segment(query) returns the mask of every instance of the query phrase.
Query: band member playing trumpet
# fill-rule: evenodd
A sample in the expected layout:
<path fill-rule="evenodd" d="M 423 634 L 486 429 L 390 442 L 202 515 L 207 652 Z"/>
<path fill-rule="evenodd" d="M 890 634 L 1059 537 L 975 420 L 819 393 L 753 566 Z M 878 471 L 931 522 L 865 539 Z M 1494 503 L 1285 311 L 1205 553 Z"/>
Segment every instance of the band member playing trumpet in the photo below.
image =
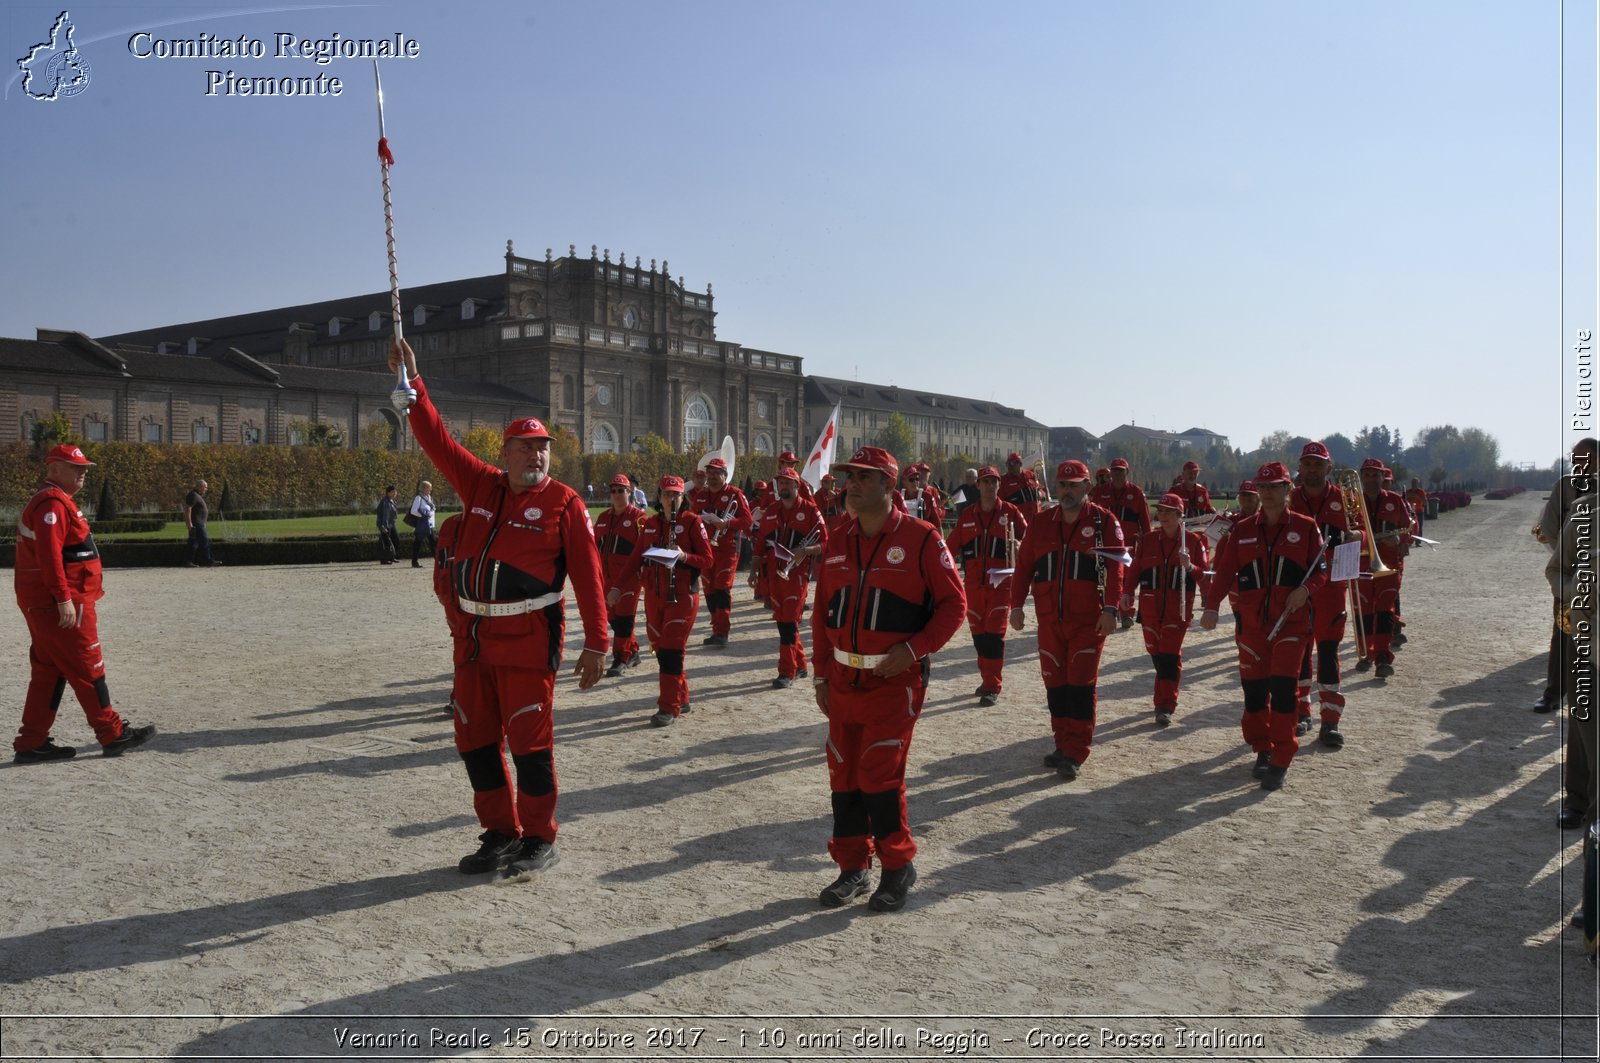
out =
<path fill-rule="evenodd" d="M 1193 615 L 1193 603 L 1207 565 L 1208 544 L 1202 532 L 1187 530 L 1182 524 L 1183 499 L 1169 492 L 1156 505 L 1160 525 L 1137 542 L 1122 604 L 1125 612 L 1133 607 L 1135 584 L 1139 589 L 1137 614 L 1143 630 L 1145 646 L 1155 668 L 1154 708 L 1156 726 L 1168 727 L 1176 710 L 1182 671 L 1182 646 Z"/>
<path fill-rule="evenodd" d="M 1030 517 L 1044 507 L 1044 496 L 1033 470 L 1023 468 L 1023 459 L 1020 453 L 1012 452 L 1007 457 L 1005 474 L 1001 477 L 999 485 L 999 498 L 1012 504 Z"/>
<path fill-rule="evenodd" d="M 1150 508 L 1142 488 L 1129 480 L 1130 466 L 1126 458 L 1118 457 L 1109 465 L 1109 483 L 1103 486 L 1098 485 L 1091 491 L 1090 500 L 1113 514 L 1121 524 L 1124 540 L 1131 552 L 1144 535 L 1151 531 L 1152 523 Z M 1127 603 L 1121 614 L 1121 624 L 1124 630 L 1131 627 L 1134 619 L 1134 607 L 1131 599 L 1126 594 L 1123 600 Z"/>
<path fill-rule="evenodd" d="M 977 471 L 978 502 L 963 509 L 946 544 L 960 563 L 966 591 L 968 624 L 977 655 L 981 681 L 976 693 L 981 706 L 995 705 L 1001 692 L 1005 650 L 1005 633 L 1009 615 L 1013 574 L 1004 571 L 1015 569 L 1017 548 L 1029 522 L 1019 508 L 998 498 L 1000 474 L 993 466 L 985 466 Z"/>
<path fill-rule="evenodd" d="M 751 512 L 743 493 L 738 487 L 728 484 L 728 465 L 719 457 L 708 461 L 705 468 L 707 488 L 701 504 L 697 511 L 707 530 L 713 555 L 713 566 L 706 576 L 705 598 L 711 620 L 711 635 L 702 641 L 702 646 L 726 647 L 731 627 L 732 592 L 740 554 L 739 535 L 751 529 Z"/>
<path fill-rule="evenodd" d="M 903 475 L 903 487 L 895 492 L 892 498 L 892 505 L 911 516 L 929 523 L 942 532 L 944 511 L 938 490 L 926 482 L 926 475 L 931 470 L 929 466 L 919 463 L 908 466 Z"/>
<path fill-rule="evenodd" d="M 627 586 L 621 585 L 618 576 L 630 557 L 640 536 L 645 516 L 644 510 L 631 502 L 631 482 L 625 474 L 618 473 L 609 482 L 610 507 L 594 520 L 594 533 L 599 549 L 606 586 L 620 585 L 623 593 L 614 605 L 608 606 L 612 637 L 612 662 L 605 675 L 619 677 L 640 661 L 639 646 L 635 631 L 642 578 L 638 573 Z"/>
<path fill-rule="evenodd" d="M 1065 780 L 1076 779 L 1092 745 L 1096 714 L 1098 667 L 1105 638 L 1115 629 L 1127 558 L 1120 524 L 1111 513 L 1087 500 L 1090 486 L 1089 471 L 1083 462 L 1069 459 L 1056 468 L 1058 506 L 1031 521 L 1017 553 L 1016 568 L 1024 576 L 1012 579 L 1010 624 L 1014 631 L 1023 630 L 1023 606 L 1031 592 L 1034 598 L 1040 660 L 1051 723 L 1053 748 L 1043 761 Z"/>
<path fill-rule="evenodd" d="M 1297 734 L 1309 733 L 1311 715 L 1310 690 L 1314 661 L 1319 717 L 1318 741 L 1327 748 L 1342 748 L 1345 738 L 1339 727 L 1346 702 L 1340 687 L 1341 677 L 1339 650 L 1345 631 L 1351 587 L 1350 583 L 1329 581 L 1311 598 L 1312 640 L 1306 645 L 1297 688 Z M 1306 442 L 1299 459 L 1299 482 L 1290 493 L 1289 508 L 1314 519 L 1323 536 L 1330 563 L 1333 549 L 1350 538 L 1349 511 L 1342 493 L 1329 479 L 1333 461 L 1322 441 Z"/>
<path fill-rule="evenodd" d="M 1405 558 L 1408 554 L 1413 522 L 1409 508 L 1401 495 L 1381 487 L 1389 471 L 1379 459 L 1370 457 L 1362 463 L 1359 471 L 1368 535 L 1363 551 L 1362 572 L 1371 572 L 1372 578 L 1360 580 L 1358 586 L 1363 634 L 1369 651 L 1367 658 L 1357 664 L 1357 670 L 1365 671 L 1368 661 L 1373 663 L 1375 677 L 1388 678 L 1394 674 L 1391 643 L 1397 629 L 1396 614 Z M 1377 557 L 1373 559 L 1370 554 L 1375 548 Z"/>
<path fill-rule="evenodd" d="M 647 635 L 659 667 L 658 711 L 650 718 L 653 726 L 670 726 L 688 709 L 689 691 L 684 671 L 685 648 L 697 614 L 699 578 L 713 566 L 711 547 L 699 516 L 682 508 L 684 482 L 680 477 L 669 475 L 660 478 L 655 512 L 646 516 L 632 555 L 610 585 L 606 600 L 613 608 L 643 568 Z"/>
<path fill-rule="evenodd" d="M 879 912 L 901 910 L 917 877 L 912 861 L 917 849 L 908 825 L 905 780 L 908 747 L 926 694 L 931 654 L 944 646 L 960 625 L 966 601 L 949 552 L 932 526 L 893 510 L 889 499 L 899 474 L 894 457 L 878 447 L 863 447 L 833 470 L 848 477 L 846 489 L 855 518 L 844 522 L 823 555 L 812 618 L 816 702 L 828 720 L 827 759 L 834 825 L 828 848 L 841 873 L 819 896 L 821 905 L 838 908 L 865 893 L 874 852 L 884 871 L 868 905 Z"/>
<path fill-rule="evenodd" d="M 783 468 L 776 477 L 777 501 L 765 509 L 755 537 L 751 584 L 763 583 L 779 636 L 778 676 L 773 682 L 773 688 L 788 688 L 795 678 L 807 676 L 807 657 L 798 630 L 805 610 L 812 558 L 820 554 L 827 540 L 821 512 L 814 503 L 800 498 L 799 489 L 802 482 L 793 468 Z"/>
<path fill-rule="evenodd" d="M 1236 639 L 1245 705 L 1241 723 L 1244 739 L 1257 754 L 1253 772 L 1265 790 L 1280 790 L 1297 749 L 1295 689 L 1305 648 L 1312 634 L 1307 604 L 1327 580 L 1321 535 L 1313 518 L 1288 510 L 1291 475 L 1280 461 L 1262 465 L 1253 479 L 1260 498 L 1260 512 L 1236 523 L 1219 550 L 1215 565 L 1216 574 L 1205 591 L 1201 627 L 1208 632 L 1216 627 L 1218 603 L 1231 591 L 1239 592 Z"/>
<path fill-rule="evenodd" d="M 1197 462 L 1191 460 L 1184 463 L 1180 477 L 1170 490 L 1184 500 L 1185 506 L 1184 518 L 1189 518 L 1216 512 L 1206 487 L 1198 481 L 1200 467 Z"/>

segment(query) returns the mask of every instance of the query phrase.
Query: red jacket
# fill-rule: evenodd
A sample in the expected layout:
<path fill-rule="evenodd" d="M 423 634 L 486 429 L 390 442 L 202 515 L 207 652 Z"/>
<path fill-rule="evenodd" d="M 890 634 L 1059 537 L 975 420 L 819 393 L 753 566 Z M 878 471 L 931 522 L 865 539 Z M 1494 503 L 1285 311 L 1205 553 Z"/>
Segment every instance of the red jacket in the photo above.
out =
<path fill-rule="evenodd" d="M 1037 512 L 1044 496 L 1031 469 L 1023 469 L 1019 474 L 1006 473 L 1001 476 L 998 488 L 998 499 L 1012 503 L 1026 513 Z"/>
<path fill-rule="evenodd" d="M 987 571 L 1007 567 L 1007 524 L 1011 527 L 1011 536 L 1019 546 L 1028 526 L 1027 516 L 1015 505 L 997 499 L 994 511 L 984 513 L 981 501 L 962 510 L 946 543 L 961 564 L 964 581 L 968 588 L 989 588 Z"/>
<path fill-rule="evenodd" d="M 602 575 L 607 587 L 618 586 L 617 578 L 630 557 L 641 534 L 646 514 L 642 508 L 629 504 L 620 515 L 609 507 L 594 519 L 594 532 L 602 564 Z M 632 585 L 620 587 L 626 593 L 640 589 L 640 581 L 636 579 Z"/>
<path fill-rule="evenodd" d="M 700 515 L 731 516 L 730 523 L 720 529 L 706 526 L 707 535 L 717 541 L 711 543 L 714 553 L 724 555 L 738 551 L 739 533 L 751 530 L 751 511 L 742 490 L 731 485 L 726 485 L 719 490 L 708 489 L 695 502 L 691 510 Z"/>
<path fill-rule="evenodd" d="M 1090 493 L 1089 500 L 1111 512 L 1121 523 L 1125 541 L 1130 545 L 1136 542 L 1153 527 L 1148 501 L 1141 487 L 1128 481 L 1120 489 L 1110 483 L 1095 486 Z"/>
<path fill-rule="evenodd" d="M 824 550 L 812 613 L 815 675 L 832 683 L 866 689 L 924 686 L 927 668 L 909 668 L 892 678 L 874 676 L 870 667 L 854 667 L 837 659 L 835 651 L 878 657 L 904 642 L 920 662 L 945 645 L 963 624 L 968 604 L 949 552 L 933 526 L 892 510 L 876 537 L 863 536 L 858 520 L 846 521 Z"/>
<path fill-rule="evenodd" d="M 1295 512 L 1307 515 L 1317 524 L 1326 545 L 1330 549 L 1349 538 L 1349 515 L 1344 506 L 1342 491 L 1335 485 L 1329 482 L 1320 496 L 1312 496 L 1301 486 L 1297 485 L 1292 488 L 1288 501 L 1288 507 Z"/>
<path fill-rule="evenodd" d="M 1191 485 L 1185 483 L 1181 480 L 1171 488 L 1171 493 L 1175 493 L 1185 501 L 1185 508 L 1183 516 L 1187 518 L 1215 512 L 1207 489 L 1198 481 Z"/>
<path fill-rule="evenodd" d="M 689 595 L 697 593 L 700 575 L 714 565 L 712 549 L 705 527 L 696 513 L 679 511 L 669 525 L 661 511 L 647 513 L 632 553 L 609 585 L 625 591 L 642 578 L 653 600 L 672 598 L 678 601 L 687 601 Z M 652 548 L 670 548 L 676 546 L 687 555 L 671 568 L 643 557 L 645 551 Z"/>
<path fill-rule="evenodd" d="M 1399 546 L 1412 540 L 1411 532 L 1415 527 L 1415 519 L 1411 509 L 1402 496 L 1394 491 L 1381 490 L 1375 500 L 1372 496 L 1365 496 L 1367 512 L 1372 522 L 1372 532 L 1377 542 L 1378 555 L 1388 567 L 1397 570 L 1403 566 L 1403 559 L 1399 552 Z M 1402 534 L 1385 539 L 1379 538 L 1386 533 L 1398 531 Z M 1370 566 L 1364 558 L 1363 571 L 1370 571 Z"/>
<path fill-rule="evenodd" d="M 46 482 L 25 505 L 18 521 L 14 583 L 18 605 L 25 610 L 52 606 L 71 601 L 95 602 L 103 596 L 101 560 L 87 521 L 71 495 L 52 483 Z"/>
<path fill-rule="evenodd" d="M 783 565 L 777 562 L 772 548 L 775 543 L 792 552 L 798 550 L 809 537 L 814 544 L 825 545 L 827 541 L 827 531 L 820 511 L 814 503 L 798 498 L 792 510 L 784 510 L 781 500 L 765 511 L 755 536 L 754 557 L 758 565 L 769 558 L 773 560 L 767 574 L 774 579 L 779 578 Z M 795 565 L 787 578 L 790 582 L 797 581 L 804 582 L 809 576 L 809 562 L 802 562 Z"/>
<path fill-rule="evenodd" d="M 1329 572 L 1323 561 L 1323 539 L 1315 521 L 1309 516 L 1286 509 L 1276 527 L 1267 527 L 1263 510 L 1237 521 L 1220 545 L 1214 567 L 1216 574 L 1204 594 L 1204 608 L 1214 610 L 1229 592 L 1238 592 L 1238 611 L 1241 621 L 1271 628 L 1281 615 L 1288 595 L 1302 585 L 1313 595 L 1326 584 Z M 1298 615 L 1309 619 L 1309 609 L 1302 609 Z"/>
<path fill-rule="evenodd" d="M 1116 606 L 1122 596 L 1125 576 L 1124 565 L 1111 560 L 1102 560 L 1094 553 L 1097 542 L 1106 550 L 1124 550 L 1126 546 L 1119 523 L 1110 512 L 1086 500 L 1071 525 L 1065 524 L 1060 507 L 1046 511 L 1029 524 L 1017 556 L 1017 569 L 1031 578 L 1012 580 L 1011 607 L 1022 608 L 1031 590 L 1034 596 L 1037 618 L 1041 624 L 1063 619 L 1090 623 L 1101 609 Z M 1103 595 L 1096 591 L 1102 564 L 1106 581 Z"/>
<path fill-rule="evenodd" d="M 938 490 L 927 484 L 917 492 L 914 497 L 917 512 L 913 513 L 902 489 L 895 489 L 891 497 L 891 504 L 895 509 L 931 524 L 937 529 L 942 528 L 944 511 Z"/>
<path fill-rule="evenodd" d="M 412 378 L 419 397 L 410 412 L 411 427 L 420 446 L 454 488 L 464 505 L 458 543 L 451 561 L 451 584 L 456 595 L 474 602 L 516 601 L 563 591 L 569 580 L 584 628 L 583 649 L 604 652 L 610 647 L 600 563 L 586 507 L 575 491 L 549 476 L 538 486 L 513 492 L 504 471 L 480 460 L 449 435 L 420 378 Z M 565 625 L 563 601 L 534 612 L 505 616 L 470 616 L 456 660 L 481 660 L 489 664 L 555 670 L 560 666 Z"/>
<path fill-rule="evenodd" d="M 1137 583 L 1144 623 L 1180 620 L 1186 607 L 1192 611 L 1192 601 L 1204 580 L 1209 543 L 1201 532 L 1179 529 L 1179 534 L 1170 537 L 1158 526 L 1140 538 L 1133 552 L 1133 561 L 1127 574 L 1131 585 Z M 1187 546 L 1188 564 L 1183 566 L 1178 556 L 1179 535 Z M 1180 591 L 1186 581 L 1188 604 L 1180 599 Z M 1187 575 L 1179 575 L 1184 568 Z"/>

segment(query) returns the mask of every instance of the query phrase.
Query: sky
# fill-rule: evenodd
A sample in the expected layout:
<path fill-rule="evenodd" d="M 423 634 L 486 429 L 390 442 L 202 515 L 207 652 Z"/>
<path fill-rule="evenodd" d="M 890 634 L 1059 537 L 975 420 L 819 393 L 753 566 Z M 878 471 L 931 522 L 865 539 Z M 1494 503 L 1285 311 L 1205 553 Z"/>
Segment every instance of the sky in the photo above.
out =
<path fill-rule="evenodd" d="M 1595 328 L 1595 5 L 1471 0 L 1015 2 L 977 7 L 934 0 L 771 4 L 729 1 L 303 5 L 95 3 L 67 7 L 89 80 L 77 94 L 41 102 L 24 93 L 16 61 L 49 35 L 58 4 L 7 3 L 0 230 L 7 234 L 0 335 L 31 337 L 38 326 L 106 334 L 382 290 L 387 286 L 371 60 L 276 57 L 277 36 L 414 39 L 419 55 L 382 60 L 401 283 L 411 285 L 500 272 L 507 239 L 527 257 L 573 245 L 667 262 L 692 290 L 715 286 L 719 338 L 803 357 L 805 371 L 1001 401 L 1048 425 L 1215 429 L 1246 451 L 1276 429 L 1314 437 L 1384 424 L 1411 439 L 1426 425 L 1477 426 L 1497 437 L 1503 460 L 1549 466 L 1570 444 L 1576 329 Z M 339 77 L 341 95 L 250 97 L 208 92 L 212 70 L 244 77 Z M 138 56 L 199 35 L 262 41 L 264 58 Z"/>

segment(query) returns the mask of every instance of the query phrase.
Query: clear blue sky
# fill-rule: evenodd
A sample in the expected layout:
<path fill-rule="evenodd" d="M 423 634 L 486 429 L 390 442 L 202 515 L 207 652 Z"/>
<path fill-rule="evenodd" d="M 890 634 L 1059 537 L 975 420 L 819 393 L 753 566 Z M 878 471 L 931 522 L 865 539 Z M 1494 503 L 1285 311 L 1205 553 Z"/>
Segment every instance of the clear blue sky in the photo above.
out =
<path fill-rule="evenodd" d="M 1384 423 L 1411 437 L 1426 424 L 1478 425 L 1500 439 L 1504 459 L 1549 464 L 1563 450 L 1562 340 L 1594 320 L 1593 5 L 1567 6 L 1568 90 L 1567 317 L 1561 321 L 1560 5 L 1511 2 L 1002 2 L 987 9 L 949 3 L 626 3 L 371 4 L 334 6 L 102 3 L 69 6 L 92 82 L 80 95 L 43 104 L 23 97 L 14 61 L 47 34 L 60 5 L 7 4 L 4 223 L 8 246 L 0 335 L 31 336 L 38 325 L 100 334 L 383 289 L 386 283 L 370 62 L 272 58 L 273 34 L 415 37 L 421 57 L 383 63 L 403 284 L 498 272 L 507 238 L 528 256 L 573 244 L 668 261 L 693 289 L 715 284 L 721 337 L 804 357 L 807 371 L 999 399 L 1050 425 L 1213 427 L 1247 450 L 1273 429 L 1314 436 Z M 333 74 L 346 82 L 340 98 L 207 98 L 207 69 L 259 76 Z M 144 29 L 161 38 L 246 35 L 266 42 L 267 59 L 135 59 L 127 38 Z"/>

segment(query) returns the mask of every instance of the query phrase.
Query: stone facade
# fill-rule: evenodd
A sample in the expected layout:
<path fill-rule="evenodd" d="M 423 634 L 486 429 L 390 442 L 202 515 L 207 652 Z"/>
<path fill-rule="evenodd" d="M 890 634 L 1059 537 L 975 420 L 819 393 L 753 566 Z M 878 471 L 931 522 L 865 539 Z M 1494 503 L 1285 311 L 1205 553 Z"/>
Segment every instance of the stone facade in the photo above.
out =
<path fill-rule="evenodd" d="M 909 388 L 810 375 L 806 380 L 804 435 L 806 451 L 814 444 L 836 403 L 841 407 L 838 452 L 841 461 L 861 445 L 874 445 L 892 414 L 900 413 L 913 430 L 919 454 L 934 453 L 948 459 L 966 458 L 977 464 L 1003 465 L 1007 453 L 1019 452 L 1029 461 L 1046 457 L 1050 439 L 1049 427 L 1026 416 L 1023 410 L 990 401 L 939 394 Z"/>

